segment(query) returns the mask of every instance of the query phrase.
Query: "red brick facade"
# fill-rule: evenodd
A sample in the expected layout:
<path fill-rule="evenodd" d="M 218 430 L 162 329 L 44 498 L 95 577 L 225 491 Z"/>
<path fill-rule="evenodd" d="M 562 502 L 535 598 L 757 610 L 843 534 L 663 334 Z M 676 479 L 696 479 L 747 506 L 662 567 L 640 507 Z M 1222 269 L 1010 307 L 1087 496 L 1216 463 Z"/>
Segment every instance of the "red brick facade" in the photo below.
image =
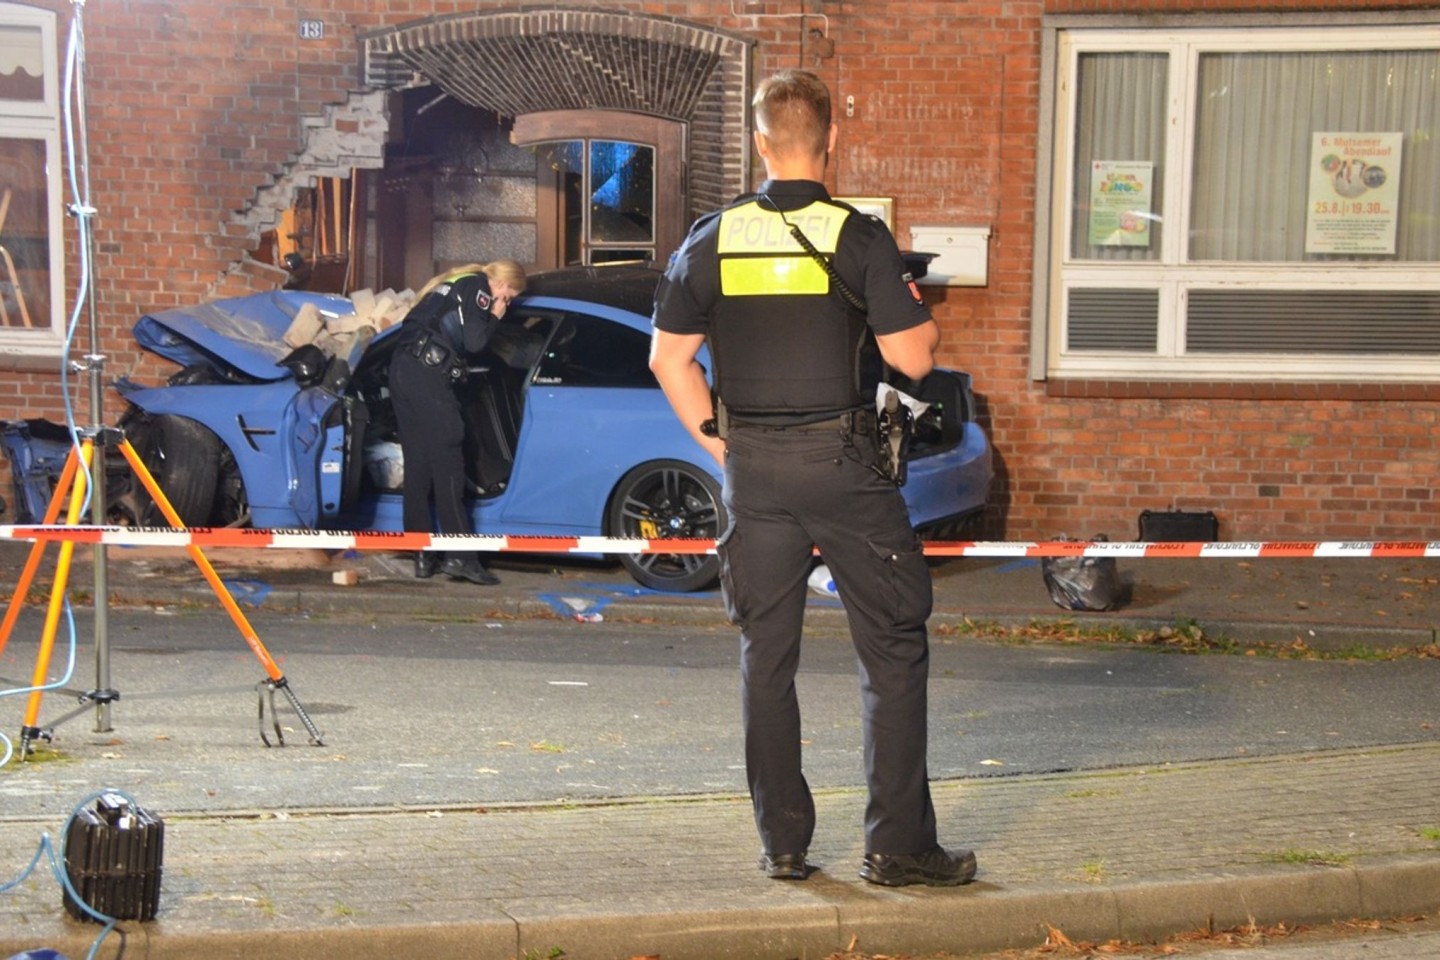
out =
<path fill-rule="evenodd" d="M 1256 3 L 1099 0 L 886 2 L 882 0 L 675 0 L 624 5 L 625 9 L 698 23 L 753 38 L 756 75 L 784 66 L 812 67 L 833 85 L 842 135 L 830 183 L 838 195 L 893 196 L 900 240 L 913 223 L 989 224 L 989 285 L 925 289 L 944 334 L 942 362 L 972 371 L 996 454 L 997 481 L 984 536 L 1011 539 L 1101 533 L 1132 540 L 1142 509 L 1214 509 L 1225 539 L 1438 539 L 1435 480 L 1439 466 L 1440 372 L 1429 386 L 1035 382 L 1029 375 L 1037 145 L 1040 125 L 1041 17 L 1046 14 L 1434 8 L 1434 3 Z M 170 370 L 132 350 L 127 329 L 140 312 L 277 286 L 278 276 L 268 270 L 236 270 L 256 241 L 240 217 L 301 149 L 303 124 L 360 90 L 357 34 L 434 15 L 515 8 L 508 0 L 473 0 L 468 4 L 326 0 L 307 5 L 181 0 L 130 0 L 86 7 L 91 183 L 96 208 L 96 300 L 110 377 L 157 380 Z M 61 415 L 60 384 L 50 364 L 0 360 L 0 417 Z M 300 39 L 301 18 L 324 22 L 323 40 Z M 62 48 L 72 5 L 50 2 L 58 15 Z M 105 400 L 112 423 L 119 400 Z"/>

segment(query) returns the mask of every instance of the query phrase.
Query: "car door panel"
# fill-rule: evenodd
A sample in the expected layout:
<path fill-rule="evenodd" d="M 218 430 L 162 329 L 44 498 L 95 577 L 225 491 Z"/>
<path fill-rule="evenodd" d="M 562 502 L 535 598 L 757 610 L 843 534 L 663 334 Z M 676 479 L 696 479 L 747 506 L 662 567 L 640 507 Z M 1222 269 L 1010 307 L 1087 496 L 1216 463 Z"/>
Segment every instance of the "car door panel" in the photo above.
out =
<path fill-rule="evenodd" d="M 560 320 L 532 374 L 525 396 L 524 417 L 510 486 L 494 520 L 513 530 L 541 524 L 587 533 L 601 533 L 608 497 L 622 476 L 639 463 L 686 453 L 696 464 L 712 470 L 713 460 L 691 439 L 675 417 L 648 367 L 649 333 L 642 318 L 598 305 L 540 301 L 543 305 L 564 304 Z"/>
<path fill-rule="evenodd" d="M 499 520 L 511 527 L 545 524 L 590 533 L 600 532 L 608 497 L 620 478 L 634 466 L 652 459 L 676 458 L 678 452 L 688 452 L 693 463 L 716 474 L 714 460 L 690 439 L 655 389 L 608 389 L 600 392 L 586 387 L 530 386 L 514 475 Z"/>
<path fill-rule="evenodd" d="M 285 411 L 282 435 L 289 439 L 284 449 L 288 503 L 303 526 L 314 527 L 340 514 L 345 471 L 345 424 L 340 399 L 326 388 L 313 387 L 298 392 Z"/>

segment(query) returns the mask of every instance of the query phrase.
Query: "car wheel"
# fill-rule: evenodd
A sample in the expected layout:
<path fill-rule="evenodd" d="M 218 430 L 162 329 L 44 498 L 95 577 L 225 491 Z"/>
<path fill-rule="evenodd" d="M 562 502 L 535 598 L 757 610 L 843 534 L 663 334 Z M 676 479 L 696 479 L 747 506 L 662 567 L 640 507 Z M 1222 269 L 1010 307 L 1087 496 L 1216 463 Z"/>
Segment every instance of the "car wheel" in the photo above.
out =
<path fill-rule="evenodd" d="M 214 433 L 196 421 L 173 415 L 136 417 L 126 428 L 127 438 L 186 527 L 210 525 L 216 500 L 222 445 Z M 146 526 L 168 526 L 169 522 L 136 477 L 119 509 L 136 523 Z"/>
<path fill-rule="evenodd" d="M 727 524 L 719 486 L 709 474 L 690 464 L 674 460 L 658 460 L 639 465 L 627 473 L 618 484 L 608 509 L 607 530 L 614 537 L 653 539 L 684 538 L 716 539 Z M 638 554 L 620 556 L 621 562 L 639 583 L 652 589 L 668 592 L 690 592 L 713 586 L 719 575 L 719 558 L 709 554 Z"/>
<path fill-rule="evenodd" d="M 241 474 L 232 452 L 222 443 L 216 491 L 216 498 L 211 511 L 213 524 L 230 527 L 247 526 L 250 521 L 248 498 Z"/>

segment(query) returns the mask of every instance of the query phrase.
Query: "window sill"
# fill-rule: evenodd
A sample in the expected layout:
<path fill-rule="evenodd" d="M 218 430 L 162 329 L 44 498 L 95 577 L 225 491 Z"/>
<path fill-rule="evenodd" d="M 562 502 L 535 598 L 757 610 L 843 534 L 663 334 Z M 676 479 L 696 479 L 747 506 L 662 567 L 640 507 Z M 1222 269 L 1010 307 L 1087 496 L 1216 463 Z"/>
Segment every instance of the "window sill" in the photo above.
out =
<path fill-rule="evenodd" d="M 1052 378 L 1045 381 L 1046 396 L 1060 398 L 1273 400 L 1278 401 L 1324 401 L 1329 400 L 1391 402 L 1440 402 L 1440 383 L 1339 383 L 1317 382 L 1252 382 Z"/>

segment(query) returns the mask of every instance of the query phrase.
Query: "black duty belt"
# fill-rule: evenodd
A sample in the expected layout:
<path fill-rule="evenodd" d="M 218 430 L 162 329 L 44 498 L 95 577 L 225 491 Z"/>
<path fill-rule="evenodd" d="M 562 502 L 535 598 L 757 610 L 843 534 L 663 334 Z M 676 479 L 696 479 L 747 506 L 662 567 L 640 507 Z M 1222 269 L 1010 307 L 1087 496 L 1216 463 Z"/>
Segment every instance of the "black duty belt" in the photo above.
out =
<path fill-rule="evenodd" d="M 844 434 L 870 435 L 875 432 L 877 416 L 874 410 L 866 408 L 858 408 L 817 421 L 797 424 L 771 424 L 759 419 L 747 419 L 741 414 L 732 414 L 731 425 L 750 428 L 757 428 L 773 431 L 807 433 L 838 432 Z"/>
<path fill-rule="evenodd" d="M 466 369 L 453 350 L 442 343 L 433 331 L 426 331 L 412 343 L 403 348 L 427 367 L 443 369 L 452 381 L 461 381 L 466 378 Z"/>

